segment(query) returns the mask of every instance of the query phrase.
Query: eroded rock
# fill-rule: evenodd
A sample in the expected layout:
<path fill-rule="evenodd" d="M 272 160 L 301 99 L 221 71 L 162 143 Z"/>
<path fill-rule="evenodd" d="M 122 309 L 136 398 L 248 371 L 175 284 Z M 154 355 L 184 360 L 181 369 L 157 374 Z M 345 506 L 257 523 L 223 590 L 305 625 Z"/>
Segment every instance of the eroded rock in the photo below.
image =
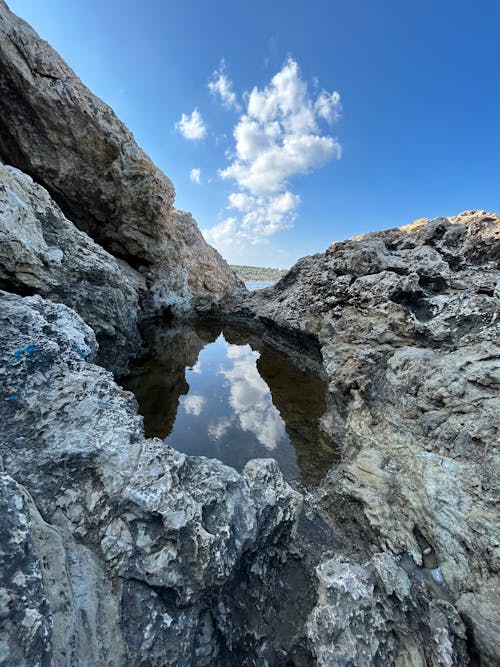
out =
<path fill-rule="evenodd" d="M 325 253 L 300 260 L 274 287 L 249 296 L 242 305 L 231 304 L 235 317 L 252 315 L 257 323 L 272 323 L 271 336 L 288 340 L 297 335 L 316 339 L 329 385 L 329 407 L 322 423 L 342 449 L 342 461 L 328 473 L 313 501 L 335 532 L 341 519 L 333 499 L 343 497 L 358 500 L 374 533 L 373 548 L 399 557 L 407 553 L 456 600 L 462 595 L 487 589 L 498 595 L 500 527 L 498 517 L 500 404 L 499 289 L 500 217 L 483 211 L 471 211 L 449 219 L 421 220 L 404 228 L 369 234 L 332 245 Z M 482 614 L 471 604 L 470 623 L 476 618 L 479 645 L 486 665 L 492 652 L 487 622 L 478 621 Z M 317 649 L 317 655 L 328 650 L 327 644 Z"/>
<path fill-rule="evenodd" d="M 217 596 L 253 563 L 252 553 L 258 553 L 263 564 L 284 555 L 302 497 L 285 483 L 273 460 L 250 461 L 242 475 L 215 460 L 188 457 L 169 448 L 161 440 L 145 440 L 132 395 L 116 386 L 110 373 L 91 363 L 97 349 L 93 332 L 74 311 L 36 296 L 24 298 L 2 292 L 0 313 L 2 344 L 1 454 L 5 472 L 28 490 L 44 523 L 43 553 L 51 549 L 67 562 L 69 611 L 94 614 L 88 624 L 75 631 L 74 646 L 90 645 L 85 660 L 90 664 L 95 651 L 107 649 L 98 634 L 99 624 L 112 623 L 116 610 L 127 655 L 131 665 L 146 659 L 153 665 L 165 665 L 165 655 L 175 664 L 210 665 L 226 639 L 216 625 Z M 41 660 L 45 651 L 62 652 L 66 638 L 55 631 L 43 630 L 48 639 L 18 648 L 19 664 L 30 664 L 30 650 Z M 47 579 L 31 602 L 26 594 L 26 604 L 45 605 L 46 611 L 41 628 L 60 612 L 54 604 L 58 584 Z M 110 610 L 104 620 L 95 610 L 98 605 L 102 579 L 109 586 Z M 15 617 L 1 639 L 9 646 L 18 624 Z M 36 532 L 37 517 L 26 522 L 26 541 Z M 5 581 L 3 595 L 12 596 L 11 582 Z M 63 535 L 66 556 L 58 548 Z M 87 588 L 81 579 L 88 574 Z M 41 560 L 40 549 L 34 555 Z"/>
<path fill-rule="evenodd" d="M 308 633 L 318 665 L 335 667 L 383 665 L 409 665 L 416 667 L 428 665 L 459 666 L 466 663 L 465 630 L 458 614 L 449 603 L 429 596 L 424 584 L 414 579 L 410 579 L 390 554 L 376 554 L 368 563 L 358 564 L 341 557 L 335 557 L 320 564 L 316 570 L 319 583 L 318 601 L 307 622 Z"/>
<path fill-rule="evenodd" d="M 63 214 L 44 188 L 35 183 L 30 177 L 15 168 L 0 164 L 0 283 L 4 289 L 20 294 L 38 294 L 55 302 L 63 303 L 74 309 L 94 329 L 99 345 L 98 362 L 117 372 L 123 372 L 128 355 L 139 346 L 139 336 L 137 326 L 140 296 L 146 291 L 145 280 L 141 275 L 105 251 L 83 232 L 79 231 Z"/>
<path fill-rule="evenodd" d="M 191 216 L 173 208 L 175 192 L 172 183 L 137 145 L 132 134 L 108 106 L 90 92 L 57 53 L 29 26 L 10 12 L 4 1 L 0 0 L 0 157 L 28 174 L 47 189 L 69 219 L 109 252 L 143 272 L 152 296 L 144 302 L 147 307 L 159 310 L 169 307 L 180 312 L 186 312 L 197 306 L 202 310 L 209 309 L 225 292 L 242 285 L 217 251 L 206 243 Z"/>

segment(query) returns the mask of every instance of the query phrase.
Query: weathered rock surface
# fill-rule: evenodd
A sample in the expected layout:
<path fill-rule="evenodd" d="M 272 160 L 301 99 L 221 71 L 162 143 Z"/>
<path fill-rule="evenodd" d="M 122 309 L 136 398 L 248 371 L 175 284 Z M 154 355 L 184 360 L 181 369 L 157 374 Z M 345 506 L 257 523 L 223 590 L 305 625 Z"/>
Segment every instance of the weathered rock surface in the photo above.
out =
<path fill-rule="evenodd" d="M 56 302 L 64 303 L 74 309 L 94 329 L 99 345 L 98 362 L 117 372 L 123 371 L 129 353 L 140 344 L 137 326 L 140 294 L 146 291 L 145 281 L 138 273 L 105 251 L 83 232 L 79 231 L 63 214 L 44 188 L 37 184 L 27 175 L 12 167 L 0 164 L 0 284 L 5 289 L 22 295 L 37 294 Z"/>
<path fill-rule="evenodd" d="M 375 555 L 369 562 L 362 564 L 353 563 L 341 557 L 335 557 L 320 564 L 316 570 L 319 583 L 318 601 L 307 622 L 308 632 L 318 664 L 338 667 L 384 665 L 423 667 L 430 665 L 460 666 L 468 663 L 465 641 L 465 629 L 458 613 L 446 599 L 433 598 L 429 593 L 425 583 L 407 575 L 395 558 L 387 553 Z"/>
<path fill-rule="evenodd" d="M 214 460 L 190 458 L 171 449 L 159 440 L 145 440 L 132 395 L 116 386 L 109 372 L 91 363 L 97 349 L 94 334 L 74 311 L 36 296 L 24 297 L 0 292 L 0 310 L 2 399 L 0 405 L 2 427 L 0 449 L 3 462 L 1 571 L 7 573 L 2 588 L 2 617 L 11 619 L 0 629 L 0 649 L 8 664 L 123 664 L 122 654 L 129 664 L 215 664 L 219 651 L 233 640 L 223 632 L 227 624 L 217 619 L 218 599 L 235 578 L 251 577 L 265 589 L 266 583 L 252 567 L 257 553 L 262 566 L 284 555 L 301 497 L 285 483 L 275 463 L 269 460 L 250 461 L 242 475 Z"/>
<path fill-rule="evenodd" d="M 0 474 L 0 517 L 2 537 L 0 544 L 0 586 L 2 593 L 0 659 L 1 665 L 64 665 L 105 664 L 121 666 L 125 659 L 125 648 L 119 626 L 119 604 L 110 584 L 91 550 L 75 542 L 64 530 L 46 523 L 40 515 L 28 492 L 6 474 Z"/>
<path fill-rule="evenodd" d="M 342 499 L 356 500 L 377 537 L 372 537 L 373 549 L 399 557 L 409 553 L 416 565 L 433 574 L 439 585 L 458 606 L 484 663 L 489 665 L 499 640 L 493 636 L 500 614 L 498 606 L 500 551 L 499 497 L 500 363 L 499 331 L 500 327 L 500 216 L 472 210 L 450 219 L 420 220 L 404 228 L 369 234 L 332 245 L 325 253 L 301 259 L 275 287 L 251 294 L 242 306 L 233 301 L 234 317 L 252 317 L 269 326 L 267 336 L 280 342 L 305 341 L 321 361 L 329 384 L 329 408 L 323 422 L 342 449 L 342 462 L 331 470 L 312 501 L 335 532 L 342 523 Z M 333 659 L 324 633 L 316 632 L 316 654 L 321 664 L 365 664 L 349 661 L 352 643 L 348 631 L 340 634 Z M 487 589 L 493 597 L 480 609 L 478 594 Z M 435 658 L 426 664 L 455 664 Z M 400 664 L 421 664 L 416 657 Z M 328 591 L 320 604 L 328 607 Z M 331 634 L 337 627 L 332 619 Z"/>
<path fill-rule="evenodd" d="M 150 308 L 186 311 L 198 305 L 204 311 L 224 293 L 241 284 L 220 255 L 206 243 L 190 215 L 176 210 L 173 206 L 175 193 L 172 183 L 137 145 L 131 133 L 108 106 L 90 92 L 55 51 L 24 22 L 11 13 L 4 1 L 0 0 L 0 158 L 30 175 L 47 189 L 69 219 L 115 256 L 123 259 L 143 273 L 152 292 L 152 298 L 146 302 Z"/>
<path fill-rule="evenodd" d="M 500 614 L 499 452 L 500 386 L 500 217 L 478 210 L 338 242 L 324 253 L 301 260 L 275 287 L 249 296 L 219 254 L 205 243 L 191 215 L 174 209 L 174 187 L 151 162 L 110 108 L 88 91 L 62 59 L 0 0 L 0 159 L 15 167 L 0 166 L 0 287 L 12 293 L 0 292 L 0 663 L 7 665 L 253 665 L 310 665 L 314 655 L 318 665 L 464 666 L 475 651 L 482 666 L 498 665 Z M 298 535 L 290 544 L 302 498 L 286 484 L 273 461 L 251 461 L 241 475 L 215 461 L 188 457 L 145 435 L 133 401 L 94 360 L 117 372 L 123 369 L 141 317 L 167 310 L 180 314 L 211 312 L 216 307 L 265 327 L 267 338 L 324 375 L 330 385 L 323 426 L 335 439 L 343 455 L 300 511 Z"/>

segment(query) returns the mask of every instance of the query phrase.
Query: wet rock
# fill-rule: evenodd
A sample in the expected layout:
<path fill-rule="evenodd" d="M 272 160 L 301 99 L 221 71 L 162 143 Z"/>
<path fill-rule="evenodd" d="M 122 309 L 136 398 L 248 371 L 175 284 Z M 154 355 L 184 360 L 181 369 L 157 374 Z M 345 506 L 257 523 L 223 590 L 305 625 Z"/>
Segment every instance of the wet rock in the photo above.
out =
<path fill-rule="evenodd" d="M 74 309 L 94 329 L 99 345 L 98 362 L 116 372 L 124 372 L 127 358 L 140 344 L 137 326 L 140 295 L 146 291 L 146 285 L 142 276 L 98 246 L 87 234 L 78 230 L 64 215 L 45 190 L 25 174 L 14 168 L 0 164 L 0 283 L 4 289 L 20 294 L 37 294 L 56 302 L 64 303 Z"/>
<path fill-rule="evenodd" d="M 148 307 L 158 309 L 170 308 L 184 312 L 193 308 L 208 309 L 224 292 L 242 284 L 218 253 L 206 243 L 191 216 L 173 208 L 175 192 L 172 183 L 137 145 L 131 133 L 108 106 L 90 92 L 57 53 L 24 22 L 12 14 L 2 0 L 0 7 L 0 158 L 30 175 L 48 190 L 68 218 L 109 252 L 142 272 L 151 290 L 151 298 L 145 302 Z"/>
<path fill-rule="evenodd" d="M 110 373 L 91 363 L 97 349 L 93 331 L 68 307 L 35 297 L 24 297 L 0 292 L 0 311 L 2 396 L 0 402 L 1 435 L 0 448 L 5 473 L 28 491 L 37 510 L 31 513 L 24 541 L 36 534 L 41 520 L 45 537 L 39 537 L 35 561 L 24 569 L 44 570 L 42 553 L 53 553 L 44 578 L 25 605 L 45 606 L 40 623 L 40 640 L 19 646 L 17 664 L 32 664 L 31 653 L 38 660 L 61 644 L 61 635 L 43 626 L 68 617 L 68 633 L 72 616 L 89 615 L 88 621 L 74 628 L 74 647 L 88 646 L 81 664 L 99 664 L 108 649 L 99 635 L 112 625 L 122 630 L 108 635 L 108 641 L 121 647 L 121 636 L 130 664 L 164 665 L 166 655 L 176 664 L 213 664 L 214 656 L 231 640 L 216 629 L 214 615 L 218 599 L 237 577 L 246 578 L 258 552 L 262 574 L 253 570 L 254 582 L 265 588 L 265 564 L 284 558 L 301 497 L 285 483 L 274 461 L 250 461 L 242 475 L 215 460 L 188 457 L 167 447 L 161 440 L 145 440 L 132 395 L 116 386 Z M 13 646 L 20 621 L 13 615 L 2 646 Z M 58 590 L 64 590 L 70 601 L 65 609 L 58 608 Z M 66 561 L 67 582 L 56 580 L 55 571 Z M 4 583 L 3 597 L 12 598 L 10 579 Z M 102 594 L 109 600 L 107 606 L 99 602 Z"/>

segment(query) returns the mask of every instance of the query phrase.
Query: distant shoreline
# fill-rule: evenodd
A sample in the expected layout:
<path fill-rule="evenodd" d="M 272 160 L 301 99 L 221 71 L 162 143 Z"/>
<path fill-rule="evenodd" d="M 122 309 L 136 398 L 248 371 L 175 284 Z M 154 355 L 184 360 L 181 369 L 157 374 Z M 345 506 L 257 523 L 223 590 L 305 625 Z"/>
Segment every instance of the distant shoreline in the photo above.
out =
<path fill-rule="evenodd" d="M 239 278 L 245 281 L 260 281 L 275 282 L 281 278 L 288 270 L 265 267 L 259 267 L 240 265 L 230 265 L 230 267 L 236 274 Z"/>

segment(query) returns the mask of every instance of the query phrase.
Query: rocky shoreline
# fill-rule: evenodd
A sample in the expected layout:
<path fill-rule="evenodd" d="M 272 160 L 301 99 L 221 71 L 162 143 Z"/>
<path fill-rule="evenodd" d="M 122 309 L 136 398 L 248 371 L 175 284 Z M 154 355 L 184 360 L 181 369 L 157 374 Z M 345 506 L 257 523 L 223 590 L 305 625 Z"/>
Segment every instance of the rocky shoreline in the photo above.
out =
<path fill-rule="evenodd" d="M 342 449 L 341 464 L 332 468 L 314 497 L 314 505 L 336 535 L 344 518 L 340 507 L 344 499 L 356 500 L 372 531 L 370 547 L 384 557 L 398 555 L 405 572 L 428 582 L 427 596 L 446 601 L 445 607 L 457 620 L 455 637 L 467 638 L 483 664 L 494 665 L 498 656 L 499 565 L 498 474 L 499 414 L 499 298 L 500 216 L 472 210 L 455 217 L 419 221 L 402 228 L 367 235 L 333 245 L 323 254 L 303 259 L 273 288 L 249 295 L 242 308 L 237 301 L 227 307 L 238 316 L 254 316 L 258 321 L 275 323 L 268 337 L 302 334 L 316 340 L 327 379 L 329 407 L 322 421 Z M 437 643 L 432 653 L 432 640 L 406 649 L 413 664 L 467 664 L 464 656 L 458 658 L 450 640 Z M 332 639 L 366 613 L 366 590 L 354 607 L 353 616 L 338 625 L 339 612 L 330 601 L 324 607 Z M 325 626 L 318 634 L 324 664 L 341 664 L 338 642 L 323 646 Z M 352 664 L 377 664 L 381 648 L 375 641 L 368 659 L 354 652 Z M 424 616 L 430 637 L 439 637 L 428 610 Z M 365 563 L 364 578 L 369 581 L 373 563 Z M 385 655 L 385 664 L 398 664 L 395 655 Z M 438 654 L 447 643 L 450 650 L 447 660 Z M 351 581 L 361 586 L 363 575 L 361 570 Z M 367 615 L 365 625 L 375 624 Z"/>
<path fill-rule="evenodd" d="M 498 515 L 500 384 L 500 216 L 476 210 L 368 235 L 332 245 L 325 253 L 302 259 L 273 287 L 249 294 L 218 253 L 206 244 L 191 216 L 175 209 L 173 184 L 151 162 L 110 108 L 90 93 L 58 55 L 0 1 L 0 318 L 2 391 L 0 441 L 0 665 L 294 665 L 355 666 L 496 665 L 500 651 L 500 529 Z M 303 495 L 290 488 L 272 460 L 251 460 L 241 474 L 217 461 L 183 455 L 156 439 L 146 439 L 133 397 L 114 382 L 140 345 L 139 326 L 144 319 L 169 312 L 178 318 L 215 316 L 246 323 L 301 364 L 313 368 L 328 381 L 327 410 L 322 421 L 342 453 L 319 487 Z"/>

